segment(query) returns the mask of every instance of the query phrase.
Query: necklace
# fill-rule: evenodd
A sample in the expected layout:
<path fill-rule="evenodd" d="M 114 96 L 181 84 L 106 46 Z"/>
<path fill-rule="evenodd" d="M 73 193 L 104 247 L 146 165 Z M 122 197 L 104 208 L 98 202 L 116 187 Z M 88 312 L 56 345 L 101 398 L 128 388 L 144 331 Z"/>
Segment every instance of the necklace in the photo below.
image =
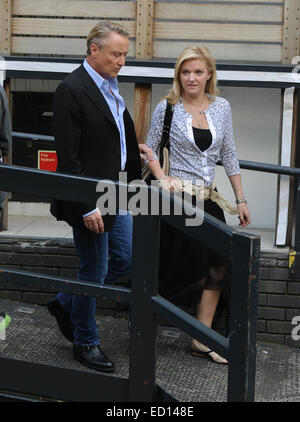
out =
<path fill-rule="evenodd" d="M 203 114 L 204 114 L 204 111 L 203 110 L 199 110 L 200 117 L 200 121 L 199 119 L 198 124 L 199 128 L 201 128 L 202 124 L 201 122 Z"/>
<path fill-rule="evenodd" d="M 199 116 L 200 114 L 200 120 L 199 118 L 198 125 L 200 129 L 202 126 L 202 120 L 204 119 L 202 119 L 205 115 L 205 111 L 207 107 L 203 110 L 198 110 Z M 204 102 L 205 104 L 205 101 Z"/>
<path fill-rule="evenodd" d="M 203 117 L 205 117 L 205 111 L 207 107 L 207 99 L 209 105 L 209 101 L 207 97 L 206 97 L 202 103 L 201 105 L 202 109 L 203 110 L 198 110 L 200 109 L 196 106 L 186 103 L 187 104 L 187 108 L 190 108 L 195 110 L 193 115 L 195 120 L 197 121 L 197 124 L 199 128 L 202 128 L 203 125 L 204 127 L 205 121 L 203 123 Z M 197 118 L 196 115 L 196 109 L 197 111 Z M 199 116 L 198 118 L 198 114 L 199 112 Z"/>

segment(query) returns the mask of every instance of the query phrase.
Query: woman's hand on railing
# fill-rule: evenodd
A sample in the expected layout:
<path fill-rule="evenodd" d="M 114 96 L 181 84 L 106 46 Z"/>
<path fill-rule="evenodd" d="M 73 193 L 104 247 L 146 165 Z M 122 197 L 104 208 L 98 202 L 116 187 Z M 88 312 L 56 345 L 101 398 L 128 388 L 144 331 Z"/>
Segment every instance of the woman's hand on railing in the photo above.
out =
<path fill-rule="evenodd" d="M 250 220 L 250 213 L 246 203 L 238 203 L 237 206 L 239 214 L 240 226 L 245 227 L 249 225 L 251 221 Z"/>

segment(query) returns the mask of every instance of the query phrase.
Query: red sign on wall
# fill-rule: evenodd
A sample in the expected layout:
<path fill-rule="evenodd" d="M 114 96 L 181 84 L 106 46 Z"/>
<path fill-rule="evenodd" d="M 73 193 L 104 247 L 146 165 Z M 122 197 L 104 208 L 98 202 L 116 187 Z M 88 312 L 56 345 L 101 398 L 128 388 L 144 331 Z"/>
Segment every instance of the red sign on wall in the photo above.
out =
<path fill-rule="evenodd" d="M 43 150 L 38 150 L 38 169 L 48 171 L 56 171 L 57 163 L 57 156 L 55 151 Z"/>

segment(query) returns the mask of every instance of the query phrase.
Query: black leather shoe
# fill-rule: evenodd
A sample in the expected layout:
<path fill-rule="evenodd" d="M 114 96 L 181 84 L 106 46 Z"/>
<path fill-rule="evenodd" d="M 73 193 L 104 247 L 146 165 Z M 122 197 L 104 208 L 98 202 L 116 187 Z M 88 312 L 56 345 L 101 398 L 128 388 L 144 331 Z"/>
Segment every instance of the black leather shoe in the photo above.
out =
<path fill-rule="evenodd" d="M 115 370 L 115 366 L 100 348 L 99 346 L 82 346 L 74 345 L 73 348 L 73 358 L 89 368 L 100 371 L 107 372 L 112 372 Z"/>
<path fill-rule="evenodd" d="M 49 300 L 46 305 L 49 311 L 56 319 L 59 328 L 61 332 L 67 340 L 73 343 L 74 339 L 74 337 L 73 333 L 74 329 L 70 318 L 66 312 L 64 310 L 57 299 L 53 298 L 53 299 Z"/>

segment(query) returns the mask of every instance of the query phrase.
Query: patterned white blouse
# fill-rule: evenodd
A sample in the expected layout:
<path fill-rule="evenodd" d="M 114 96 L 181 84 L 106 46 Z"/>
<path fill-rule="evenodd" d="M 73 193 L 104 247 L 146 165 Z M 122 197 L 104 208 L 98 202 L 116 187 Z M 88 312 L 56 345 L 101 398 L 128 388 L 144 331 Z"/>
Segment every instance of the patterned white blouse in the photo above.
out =
<path fill-rule="evenodd" d="M 225 99 L 221 97 L 216 97 L 205 111 L 205 115 L 212 135 L 212 142 L 209 148 L 203 152 L 197 147 L 194 138 L 192 126 L 192 116 L 185 110 L 181 99 L 173 108 L 173 116 L 170 131 L 170 175 L 175 176 L 188 181 L 196 185 L 202 185 L 204 180 L 204 186 L 211 186 L 214 180 L 216 162 L 221 160 L 226 172 L 228 176 L 241 173 L 234 143 L 232 121 L 231 108 L 229 102 Z M 147 144 L 155 153 L 160 143 L 167 101 L 163 100 L 155 107 L 147 140 Z"/>

